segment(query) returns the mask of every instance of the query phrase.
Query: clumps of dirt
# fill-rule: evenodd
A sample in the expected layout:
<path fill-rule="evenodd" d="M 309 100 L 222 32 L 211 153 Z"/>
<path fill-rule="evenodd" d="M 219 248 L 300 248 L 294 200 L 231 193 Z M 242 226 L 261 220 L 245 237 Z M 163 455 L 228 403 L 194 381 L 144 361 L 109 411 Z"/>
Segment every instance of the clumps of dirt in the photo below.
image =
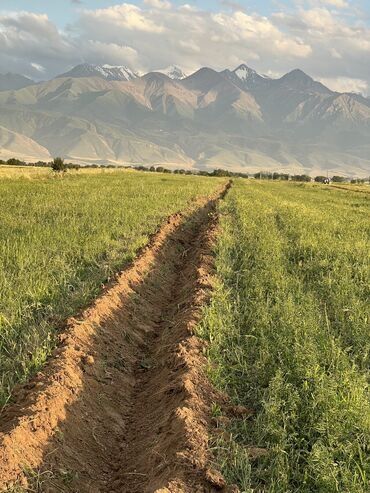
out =
<path fill-rule="evenodd" d="M 219 398 L 205 376 L 204 343 L 192 333 L 210 294 L 213 267 L 212 248 L 217 224 L 216 203 L 227 191 L 228 186 L 215 197 L 199 200 L 190 211 L 170 217 L 132 265 L 120 274 L 116 282 L 79 319 L 71 319 L 58 347 L 43 370 L 29 384 L 19 388 L 14 395 L 14 404 L 5 408 L 0 418 L 0 490 L 18 484 L 37 482 L 37 491 L 157 493 L 204 493 L 228 490 L 220 473 L 211 468 L 208 444 L 211 404 Z"/>

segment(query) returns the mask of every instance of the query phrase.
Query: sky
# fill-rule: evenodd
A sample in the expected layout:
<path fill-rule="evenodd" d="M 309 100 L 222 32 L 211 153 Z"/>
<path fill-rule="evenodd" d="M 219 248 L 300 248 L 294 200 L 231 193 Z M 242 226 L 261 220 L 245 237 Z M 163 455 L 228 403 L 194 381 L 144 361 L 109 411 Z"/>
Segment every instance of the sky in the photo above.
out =
<path fill-rule="evenodd" d="M 335 90 L 359 92 L 370 96 L 370 0 L 128 0 L 124 2 L 115 0 L 0 0 L 0 73 L 15 72 L 40 80 L 51 78 L 82 62 L 127 66 L 140 72 L 164 68 L 174 63 L 189 73 L 204 65 L 218 70 L 234 68 L 243 62 L 261 73 L 277 77 L 298 67 Z"/>

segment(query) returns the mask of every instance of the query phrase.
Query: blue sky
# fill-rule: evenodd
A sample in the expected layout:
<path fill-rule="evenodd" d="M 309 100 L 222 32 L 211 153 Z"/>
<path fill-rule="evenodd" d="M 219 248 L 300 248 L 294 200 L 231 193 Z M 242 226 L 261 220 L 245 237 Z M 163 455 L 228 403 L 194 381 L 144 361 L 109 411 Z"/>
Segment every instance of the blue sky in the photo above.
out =
<path fill-rule="evenodd" d="M 165 68 L 171 64 L 179 65 L 188 73 L 206 65 L 218 70 L 234 67 L 243 62 L 260 72 L 276 78 L 298 67 L 336 90 L 370 93 L 370 0 L 151 0 L 0 0 L 0 73 L 9 71 L 21 73 L 37 80 L 53 77 L 82 62 L 102 64 L 125 65 L 139 72 Z"/>

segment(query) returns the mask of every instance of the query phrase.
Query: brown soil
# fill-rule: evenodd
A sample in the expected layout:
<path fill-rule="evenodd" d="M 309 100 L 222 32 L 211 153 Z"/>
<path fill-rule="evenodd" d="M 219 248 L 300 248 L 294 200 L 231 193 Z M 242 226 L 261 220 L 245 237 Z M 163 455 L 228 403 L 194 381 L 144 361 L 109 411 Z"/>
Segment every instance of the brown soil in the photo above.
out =
<path fill-rule="evenodd" d="M 209 467 L 208 435 L 211 403 L 218 398 L 204 375 L 204 345 L 192 332 L 201 315 L 201 308 L 209 297 L 213 259 L 211 253 L 217 223 L 216 204 L 226 191 L 227 187 L 216 197 L 200 200 L 189 212 L 172 216 L 153 238 L 150 244 L 130 267 L 120 274 L 115 285 L 111 287 L 78 319 L 71 320 L 60 344 L 43 370 L 27 385 L 16 390 L 14 404 L 4 409 L 0 419 L 0 490 L 20 491 L 16 485 L 23 485 L 24 491 L 93 493 L 102 492 L 143 493 L 199 493 L 226 490 L 222 476 Z"/>

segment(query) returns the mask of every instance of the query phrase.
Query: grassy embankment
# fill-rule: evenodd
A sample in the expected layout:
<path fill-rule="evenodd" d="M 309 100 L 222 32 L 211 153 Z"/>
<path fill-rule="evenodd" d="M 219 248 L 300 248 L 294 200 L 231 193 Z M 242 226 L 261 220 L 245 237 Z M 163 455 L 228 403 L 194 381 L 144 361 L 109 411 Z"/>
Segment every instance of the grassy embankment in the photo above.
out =
<path fill-rule="evenodd" d="M 217 247 L 217 288 L 211 305 L 206 309 L 199 333 L 209 340 L 210 374 L 216 386 L 229 394 L 235 403 L 254 408 L 255 417 L 232 421 L 220 420 L 220 427 L 227 430 L 212 443 L 218 462 L 229 482 L 238 484 L 242 492 L 294 493 L 364 493 L 368 491 L 370 476 L 369 451 L 367 447 L 370 442 L 370 412 L 368 386 L 369 349 L 369 197 L 365 194 L 351 193 L 308 185 L 237 181 L 221 208 L 221 234 Z M 221 412 L 215 405 L 215 416 Z"/>
<path fill-rule="evenodd" d="M 0 177 L 0 405 L 6 402 L 15 383 L 24 380 L 41 366 L 55 343 L 56 329 L 65 318 L 87 304 L 99 293 L 102 283 L 134 257 L 138 249 L 146 244 L 150 235 L 167 215 L 182 209 L 196 196 L 210 194 L 223 180 L 190 176 L 186 177 L 107 170 L 82 171 L 69 173 L 62 178 L 53 176 L 52 171 L 43 169 L 11 170 L 2 167 Z"/>

